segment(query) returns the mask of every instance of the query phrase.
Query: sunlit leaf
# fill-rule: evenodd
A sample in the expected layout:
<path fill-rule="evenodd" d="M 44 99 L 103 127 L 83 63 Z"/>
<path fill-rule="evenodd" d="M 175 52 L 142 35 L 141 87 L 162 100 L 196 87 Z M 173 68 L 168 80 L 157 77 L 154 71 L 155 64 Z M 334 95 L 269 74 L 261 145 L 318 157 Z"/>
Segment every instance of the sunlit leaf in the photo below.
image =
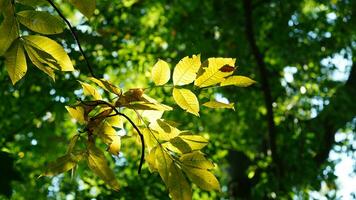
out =
<path fill-rule="evenodd" d="M 221 82 L 220 86 L 224 86 L 233 85 L 240 87 L 247 87 L 257 82 L 247 77 L 243 76 L 231 76 L 225 79 L 225 80 Z"/>
<path fill-rule="evenodd" d="M 92 143 L 88 143 L 87 148 L 88 146 L 88 157 L 87 159 L 89 168 L 98 176 L 104 180 L 111 188 L 117 191 L 120 189 L 119 183 L 118 182 L 115 177 L 114 173 L 109 167 L 106 159 L 104 153 L 93 144 Z"/>
<path fill-rule="evenodd" d="M 60 45 L 51 39 L 48 38 L 43 36 L 34 35 L 30 35 L 28 36 L 24 36 L 23 39 L 25 40 L 26 44 L 31 46 L 36 49 L 43 51 L 50 55 L 52 58 L 58 65 L 62 71 L 73 71 L 74 69 L 71 61 L 69 57 L 61 45 Z"/>
<path fill-rule="evenodd" d="M 123 128 L 123 123 L 124 121 L 122 117 L 118 115 L 114 115 L 116 116 L 107 117 L 106 119 L 106 123 L 107 122 L 112 126 L 118 128 Z"/>
<path fill-rule="evenodd" d="M 22 24 L 31 30 L 42 34 L 57 34 L 63 32 L 65 25 L 63 21 L 57 17 L 50 14 L 50 13 L 42 11 L 27 10 L 16 13 L 17 17 L 17 18 L 21 24 Z"/>
<path fill-rule="evenodd" d="M 155 150 L 155 157 L 156 161 L 155 165 L 162 179 L 168 188 L 169 189 L 169 193 L 172 199 L 183 200 L 187 200 L 192 198 L 191 189 L 189 185 L 180 168 L 173 162 L 171 157 L 166 153 L 162 147 L 157 147 Z"/>
<path fill-rule="evenodd" d="M 96 0 L 69 0 L 70 3 L 75 7 L 84 15 L 88 18 L 90 18 L 93 14 L 95 10 L 96 6 Z"/>
<path fill-rule="evenodd" d="M 92 96 L 95 100 L 101 100 L 102 98 L 99 92 L 92 86 L 86 83 L 79 81 L 79 82 L 81 85 L 83 89 L 84 95 L 88 95 Z"/>
<path fill-rule="evenodd" d="M 5 66 L 13 84 L 14 84 L 18 81 L 26 74 L 27 70 L 27 66 L 26 59 L 22 43 L 20 39 L 18 39 L 13 43 L 8 51 L 5 55 L 6 60 L 5 61 Z"/>
<path fill-rule="evenodd" d="M 35 50 L 27 45 L 24 46 L 27 54 L 33 64 L 39 69 L 44 72 L 54 80 L 55 80 L 55 74 L 53 69 L 48 66 L 44 66 L 46 65 L 42 64 L 47 62 L 43 60 L 43 59 L 36 54 Z"/>
<path fill-rule="evenodd" d="M 235 110 L 234 105 L 234 103 L 227 103 L 229 104 L 225 103 L 216 101 L 211 101 L 207 102 L 201 105 L 211 108 L 226 108 L 230 109 Z"/>
<path fill-rule="evenodd" d="M 202 152 L 198 151 L 193 151 L 193 152 L 181 155 L 181 156 L 179 159 L 184 165 L 197 168 L 204 169 L 210 169 L 214 168 L 214 164 L 205 158 L 204 154 Z"/>
<path fill-rule="evenodd" d="M 163 85 L 167 83 L 169 81 L 170 77 L 170 69 L 168 63 L 162 60 L 159 60 L 154 66 L 152 69 L 152 79 L 156 85 Z"/>
<path fill-rule="evenodd" d="M 80 106 L 65 106 L 65 107 L 73 119 L 74 118 L 77 122 L 78 120 L 78 123 L 83 124 L 85 123 L 84 112 L 84 108 Z"/>
<path fill-rule="evenodd" d="M 112 141 L 109 145 L 107 150 L 113 155 L 118 155 L 120 151 L 121 147 L 121 139 L 118 135 L 116 136 L 111 137 Z"/>
<path fill-rule="evenodd" d="M 115 94 L 119 96 L 123 93 L 122 92 L 120 88 L 119 88 L 107 81 L 102 79 L 98 79 L 91 77 L 89 77 L 89 81 L 90 80 L 97 84 L 98 86 L 107 91 Z"/>
<path fill-rule="evenodd" d="M 191 151 L 198 150 L 199 150 L 206 146 L 208 144 L 208 140 L 203 137 L 199 135 L 190 135 L 186 134 L 188 135 L 179 135 L 179 137 L 185 141 L 190 147 L 193 150 Z"/>
<path fill-rule="evenodd" d="M 43 176 L 54 176 L 64 172 L 70 171 L 69 170 L 76 166 L 77 162 L 70 154 L 67 154 L 50 163 L 46 166 L 45 172 L 40 175 Z"/>
<path fill-rule="evenodd" d="M 140 130 L 142 133 L 144 137 L 145 144 L 147 148 L 148 151 L 150 151 L 155 147 L 159 144 L 158 143 L 155 137 L 156 134 L 158 134 L 157 132 L 148 128 L 141 128 Z"/>
<path fill-rule="evenodd" d="M 149 128 L 156 131 L 155 137 L 161 141 L 168 141 L 173 138 L 177 136 L 181 132 L 175 127 L 174 127 L 160 119 L 157 120 L 150 123 Z"/>
<path fill-rule="evenodd" d="M 149 167 L 151 173 L 152 172 L 158 171 L 157 170 L 156 163 L 155 154 L 156 148 L 154 148 L 148 151 L 150 152 L 145 156 L 145 160 Z"/>
<path fill-rule="evenodd" d="M 0 56 L 4 54 L 8 49 L 16 38 L 18 38 L 19 34 L 17 23 L 17 22 L 13 16 L 6 16 L 2 22 L 0 26 Z"/>
<path fill-rule="evenodd" d="M 235 59 L 229 58 L 210 58 L 202 64 L 208 67 L 204 68 L 205 71 L 195 80 L 194 85 L 198 86 L 199 87 L 206 87 L 214 85 L 219 83 L 224 80 L 224 78 L 232 74 L 234 70 L 227 70 L 231 68 L 228 68 L 235 65 Z"/>
<path fill-rule="evenodd" d="M 197 116 L 199 116 L 199 103 L 197 98 L 194 93 L 187 89 L 182 89 L 174 88 L 173 91 L 173 97 L 175 101 L 180 107 L 188 112 L 193 114 Z"/>
<path fill-rule="evenodd" d="M 191 83 L 195 80 L 196 76 L 197 73 L 201 65 L 200 56 L 201 55 L 193 55 L 191 58 L 187 56 L 180 60 L 178 64 L 175 66 L 173 74 L 173 83 L 178 86 L 185 85 Z"/>
<path fill-rule="evenodd" d="M 182 168 L 183 170 L 192 182 L 196 184 L 199 187 L 203 189 L 208 191 L 215 190 L 220 191 L 220 185 L 218 181 L 214 175 L 209 171 L 204 169 L 194 168 L 196 167 L 190 167 L 183 165 L 182 164 Z"/>

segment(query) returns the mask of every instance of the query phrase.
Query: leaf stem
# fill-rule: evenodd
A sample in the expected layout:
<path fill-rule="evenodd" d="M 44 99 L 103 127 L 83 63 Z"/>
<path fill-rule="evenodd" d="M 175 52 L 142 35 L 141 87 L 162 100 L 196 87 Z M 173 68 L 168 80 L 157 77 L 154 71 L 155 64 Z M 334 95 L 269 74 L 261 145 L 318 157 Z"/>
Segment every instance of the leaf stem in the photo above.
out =
<path fill-rule="evenodd" d="M 55 4 L 50 0 L 47 0 L 47 1 L 56 11 L 61 18 L 62 18 L 69 28 L 71 33 L 75 40 L 84 59 L 91 75 L 92 77 L 97 78 L 94 73 L 90 64 L 87 57 L 86 56 L 83 50 L 77 34 L 75 31 L 75 30 L 70 23 L 65 17 Z"/>
<path fill-rule="evenodd" d="M 134 128 L 137 132 L 140 138 L 141 142 L 141 156 L 138 170 L 138 174 L 142 173 L 141 172 L 142 167 L 144 160 L 145 149 L 144 140 L 143 134 L 141 132 L 134 122 L 126 115 L 123 113 L 119 112 L 115 106 L 105 101 L 99 100 L 100 101 L 96 101 L 97 105 L 106 105 L 113 109 L 117 115 L 123 116 L 124 118 L 130 122 L 130 123 Z M 86 105 L 85 102 L 81 101 L 84 105 Z"/>

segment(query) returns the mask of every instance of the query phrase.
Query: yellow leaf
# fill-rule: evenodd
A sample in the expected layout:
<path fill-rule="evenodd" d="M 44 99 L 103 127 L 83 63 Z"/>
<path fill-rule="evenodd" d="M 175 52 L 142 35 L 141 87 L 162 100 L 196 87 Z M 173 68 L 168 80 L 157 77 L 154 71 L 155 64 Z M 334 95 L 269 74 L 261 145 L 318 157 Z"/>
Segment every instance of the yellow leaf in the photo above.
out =
<path fill-rule="evenodd" d="M 155 134 L 157 134 L 156 131 L 146 128 L 142 128 L 140 129 L 143 135 L 145 140 L 145 144 L 147 148 L 148 151 L 150 151 L 155 148 L 158 144 L 156 138 L 155 139 Z"/>
<path fill-rule="evenodd" d="M 118 115 L 114 115 L 116 116 L 107 117 L 106 119 L 106 123 L 107 122 L 112 126 L 118 128 L 123 128 L 123 123 L 124 121 L 122 117 Z"/>
<path fill-rule="evenodd" d="M 220 86 L 224 86 L 233 85 L 240 87 L 247 87 L 257 82 L 247 77 L 243 76 L 231 76 L 227 78 L 222 82 L 221 82 Z"/>
<path fill-rule="evenodd" d="M 100 123 L 100 125 L 96 127 L 95 126 L 94 134 L 98 135 L 102 140 L 102 141 L 108 145 L 110 145 L 115 139 L 116 141 L 116 137 L 119 137 L 115 130 L 108 122 L 104 121 L 105 122 Z"/>
<path fill-rule="evenodd" d="M 178 148 L 182 153 L 185 153 L 193 151 L 202 149 L 204 147 L 208 144 L 208 140 L 207 140 L 203 137 L 199 135 L 180 135 L 176 137 L 171 139 L 169 142 L 174 146 Z"/>
<path fill-rule="evenodd" d="M 121 89 L 117 87 L 109 82 L 103 79 L 98 79 L 91 77 L 89 77 L 89 79 L 98 85 L 98 86 L 107 91 L 115 94 L 119 96 L 123 93 L 122 92 Z"/>
<path fill-rule="evenodd" d="M 84 112 L 84 108 L 80 106 L 73 107 L 69 106 L 65 106 L 65 107 L 71 116 L 73 118 L 77 121 L 79 122 L 77 123 L 83 124 L 85 123 Z"/>
<path fill-rule="evenodd" d="M 173 138 L 177 136 L 181 132 L 175 127 L 174 127 L 160 119 L 150 123 L 149 128 L 157 132 L 155 135 L 155 137 L 161 141 L 168 141 Z"/>
<path fill-rule="evenodd" d="M 88 143 L 88 165 L 91 170 L 98 176 L 104 180 L 111 188 L 117 191 L 120 189 L 119 183 L 118 182 L 115 177 L 114 173 L 109 167 L 106 159 L 104 153 L 93 144 L 92 143 Z"/>
<path fill-rule="evenodd" d="M 53 62 L 58 65 L 60 70 L 63 71 L 72 71 L 75 69 L 74 68 L 71 61 L 69 57 L 61 45 L 49 38 L 42 36 L 34 35 L 30 35 L 28 36 L 24 36 L 23 38 L 26 44 L 27 45 L 31 46 L 38 51 L 41 51 L 46 53 L 51 58 L 47 58 L 45 59 L 49 61 L 47 62 Z"/>
<path fill-rule="evenodd" d="M 5 16 L 1 24 L 0 29 L 0 56 L 4 54 L 8 49 L 16 38 L 18 38 L 19 34 L 19 32 L 16 20 L 15 19 L 12 14 L 11 2 L 10 4 L 9 1 L 6 7 L 9 6 L 9 8 L 3 8 L 5 9 L 3 10 L 8 9 L 11 11 L 9 15 L 10 16 Z"/>
<path fill-rule="evenodd" d="M 179 159 L 184 165 L 197 168 L 204 169 L 210 169 L 214 168 L 214 164 L 205 158 L 204 154 L 202 152 L 198 151 L 193 151 L 193 152 L 181 155 L 181 156 Z"/>
<path fill-rule="evenodd" d="M 175 66 L 173 74 L 173 84 L 178 86 L 185 85 L 191 83 L 195 80 L 196 76 L 197 73 L 201 65 L 200 56 L 201 55 L 193 55 L 191 58 L 187 56 L 180 60 L 178 64 Z"/>
<path fill-rule="evenodd" d="M 229 58 L 210 58 L 202 64 L 205 66 L 207 66 L 202 74 L 195 80 L 194 85 L 195 85 L 202 88 L 202 87 L 206 87 L 214 85 L 219 83 L 224 80 L 224 77 L 226 77 L 232 74 L 234 72 L 231 70 L 224 70 L 224 68 L 232 68 L 235 64 L 235 59 Z"/>
<path fill-rule="evenodd" d="M 214 101 L 210 101 L 205 103 L 202 105 L 210 108 L 226 108 L 230 109 L 235 110 L 234 105 L 234 103 L 229 103 L 227 104 L 222 102 Z"/>
<path fill-rule="evenodd" d="M 74 167 L 76 166 L 77 162 L 78 161 L 74 160 L 70 154 L 67 154 L 63 156 L 50 163 L 46 166 L 45 172 L 40 175 L 43 176 L 54 176 L 64 172 L 68 171 Z"/>
<path fill-rule="evenodd" d="M 27 10 L 26 10 L 16 13 L 18 21 L 22 24 L 31 30 L 42 34 L 57 34 L 63 32 L 65 25 L 62 20 L 57 17 L 54 16 L 47 12 L 41 11 Z"/>
<path fill-rule="evenodd" d="M 115 136 L 110 138 L 113 140 L 110 144 L 108 148 L 108 152 L 109 152 L 113 155 L 118 155 L 120 151 L 121 145 L 121 139 L 119 136 Z"/>
<path fill-rule="evenodd" d="M 27 45 L 23 46 L 25 47 L 26 52 L 30 59 L 33 64 L 39 69 L 44 72 L 49 76 L 51 77 L 54 82 L 55 79 L 55 74 L 53 69 L 49 67 L 44 65 L 43 63 L 47 63 L 36 54 L 35 50 Z"/>
<path fill-rule="evenodd" d="M 7 70 L 13 84 L 14 84 L 18 81 L 26 74 L 27 70 L 27 66 L 26 59 L 23 47 L 20 38 L 13 43 L 8 51 L 5 55 L 6 60 L 5 61 L 5 66 Z"/>
<path fill-rule="evenodd" d="M 79 82 L 81 85 L 83 89 L 84 95 L 88 95 L 92 96 L 95 100 L 101 100 L 102 98 L 99 92 L 92 86 L 86 83 L 79 81 Z"/>
<path fill-rule="evenodd" d="M 145 156 L 145 159 L 149 167 L 151 173 L 152 172 L 157 171 L 155 156 L 155 154 L 156 148 L 154 148 L 148 151 L 150 152 Z"/>
<path fill-rule="evenodd" d="M 154 66 L 152 69 L 152 79 L 156 85 L 163 85 L 167 83 L 169 81 L 170 77 L 170 69 L 168 63 L 162 60 L 159 60 Z"/>
<path fill-rule="evenodd" d="M 192 182 L 196 184 L 199 187 L 203 189 L 208 191 L 215 190 L 220 191 L 220 185 L 218 181 L 214 175 L 209 171 L 204 169 L 194 168 L 196 167 L 189 167 L 185 165 L 181 165 L 183 170 Z"/>
<path fill-rule="evenodd" d="M 157 147 L 155 150 L 155 156 L 156 160 L 155 164 L 160 175 L 169 190 L 169 193 L 172 199 L 179 200 L 190 200 L 192 197 L 191 189 L 189 185 L 180 168 L 178 168 L 172 160 L 170 156 L 164 150 L 162 147 Z"/>
<path fill-rule="evenodd" d="M 188 112 L 193 114 L 197 116 L 199 116 L 199 103 L 197 98 L 194 93 L 187 89 L 182 89 L 174 88 L 173 91 L 173 97 L 175 101 L 180 107 Z"/>
<path fill-rule="evenodd" d="M 79 10 L 82 14 L 88 18 L 90 18 L 93 14 L 95 10 L 96 6 L 96 0 L 69 0 L 70 3 Z"/>

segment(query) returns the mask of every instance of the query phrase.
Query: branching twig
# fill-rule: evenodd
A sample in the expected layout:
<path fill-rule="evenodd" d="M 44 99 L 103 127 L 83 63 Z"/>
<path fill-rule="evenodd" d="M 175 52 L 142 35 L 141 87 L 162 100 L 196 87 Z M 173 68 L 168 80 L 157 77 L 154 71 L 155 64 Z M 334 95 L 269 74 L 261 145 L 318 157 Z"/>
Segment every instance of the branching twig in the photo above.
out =
<path fill-rule="evenodd" d="M 85 54 L 80 43 L 78 36 L 75 31 L 75 30 L 70 23 L 61 12 L 51 0 L 47 0 L 51 6 L 55 9 L 59 16 L 62 18 L 69 28 L 71 33 L 75 40 L 84 59 L 91 75 L 92 76 L 95 78 L 98 78 L 95 75 L 89 62 L 88 59 Z"/>
<path fill-rule="evenodd" d="M 105 101 L 95 101 L 96 105 L 106 105 L 115 111 L 116 114 L 122 116 L 127 120 L 130 122 L 130 123 L 134 128 L 137 132 L 140 138 L 141 142 L 141 156 L 138 171 L 139 175 L 141 172 L 142 166 L 144 161 L 145 147 L 143 134 L 141 132 L 134 122 L 126 115 L 118 111 L 116 107 L 113 105 Z M 81 101 L 84 105 L 86 105 L 85 102 Z"/>

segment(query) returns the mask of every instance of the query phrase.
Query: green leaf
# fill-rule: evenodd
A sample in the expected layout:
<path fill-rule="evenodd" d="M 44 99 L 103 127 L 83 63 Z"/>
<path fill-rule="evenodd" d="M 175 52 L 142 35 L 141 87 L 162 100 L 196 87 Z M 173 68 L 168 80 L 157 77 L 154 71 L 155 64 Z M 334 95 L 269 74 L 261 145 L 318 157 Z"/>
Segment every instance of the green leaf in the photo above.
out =
<path fill-rule="evenodd" d="M 24 45 L 26 52 L 32 63 L 39 69 L 45 73 L 52 78 L 53 82 L 55 79 L 55 75 L 54 70 L 47 65 L 46 67 L 43 63 L 48 63 L 45 61 L 40 57 L 38 55 L 35 50 L 27 45 Z"/>
<path fill-rule="evenodd" d="M 63 21 L 57 17 L 50 14 L 50 13 L 42 11 L 27 10 L 16 13 L 17 17 L 17 18 L 21 24 L 22 24 L 31 30 L 42 34 L 57 34 L 63 32 L 65 25 Z"/>
<path fill-rule="evenodd" d="M 170 156 L 164 150 L 162 147 L 157 147 L 155 151 L 156 164 L 155 162 L 155 164 L 160 175 L 162 179 L 166 185 L 168 187 L 170 196 L 174 199 L 180 200 L 191 199 L 192 197 L 191 189 L 189 185 L 180 168 L 178 168 L 172 160 Z"/>
<path fill-rule="evenodd" d="M 187 89 L 182 89 L 174 88 L 173 91 L 173 97 L 175 101 L 180 107 L 188 112 L 193 114 L 197 116 L 199 116 L 199 103 L 197 98 L 194 93 Z"/>
<path fill-rule="evenodd" d="M 193 151 L 193 152 L 181 155 L 181 156 L 179 159 L 183 164 L 187 166 L 192 167 L 203 169 L 212 169 L 214 168 L 214 164 L 208 160 L 207 160 L 202 152 L 198 151 Z"/>
<path fill-rule="evenodd" d="M 33 35 L 29 35 L 31 36 L 24 36 L 23 39 L 25 40 L 26 44 L 31 46 L 36 49 L 40 51 L 46 52 L 58 65 L 62 71 L 72 71 L 75 69 L 74 68 L 71 61 L 69 57 L 61 45 L 60 45 L 51 39 L 43 36 Z"/>
<path fill-rule="evenodd" d="M 232 74 L 235 63 L 235 59 L 229 58 L 210 58 L 202 64 L 207 66 L 207 67 L 203 73 L 195 80 L 194 85 L 195 85 L 202 88 L 202 87 L 206 87 L 214 85 L 219 83 L 224 80 L 224 77 L 226 77 Z"/>
<path fill-rule="evenodd" d="M 225 79 L 225 80 L 221 82 L 220 86 L 224 86 L 233 85 L 240 87 L 247 87 L 257 82 L 247 77 L 243 76 L 231 76 Z"/>
<path fill-rule="evenodd" d="M 46 166 L 46 168 L 45 172 L 40 175 L 43 176 L 54 176 L 59 174 L 70 170 L 76 166 L 77 164 L 77 160 L 72 158 L 74 157 L 70 155 L 72 154 L 67 154 L 50 163 Z"/>
<path fill-rule="evenodd" d="M 8 49 L 11 45 L 15 39 L 19 37 L 19 32 L 18 28 L 17 23 L 14 17 L 10 15 L 11 16 L 5 16 L 3 22 L 1 23 L 0 30 L 0 56 L 4 54 Z"/>
<path fill-rule="evenodd" d="M 106 159 L 104 153 L 93 144 L 92 143 L 88 143 L 88 165 L 91 170 L 98 176 L 104 180 L 111 188 L 117 191 L 120 189 L 119 183 L 118 182 L 115 177 L 114 173 L 109 167 Z"/>
<path fill-rule="evenodd" d="M 82 14 L 88 18 L 90 18 L 93 14 L 95 10 L 96 6 L 96 0 L 69 0 L 70 3 L 79 10 Z"/>
<path fill-rule="evenodd" d="M 27 70 L 27 66 L 26 59 L 21 39 L 18 39 L 13 43 L 8 51 L 5 55 L 6 60 L 5 61 L 5 66 L 12 82 L 14 84 L 18 81 L 26 74 Z"/>
<path fill-rule="evenodd" d="M 99 92 L 92 86 L 86 83 L 79 81 L 79 82 L 81 85 L 83 89 L 84 95 L 85 95 L 89 96 L 88 95 L 92 96 L 95 100 L 101 100 L 102 98 Z"/>
<path fill-rule="evenodd" d="M 196 76 L 197 73 L 201 65 L 200 56 L 201 55 L 193 55 L 191 58 L 187 56 L 180 60 L 178 64 L 175 66 L 173 74 L 173 84 L 178 86 L 185 85 L 191 83 L 195 80 Z"/>
<path fill-rule="evenodd" d="M 227 104 L 222 102 L 214 101 L 211 101 L 207 102 L 201 105 L 211 108 L 226 108 L 230 109 L 235 110 L 234 105 L 234 103 L 229 103 Z"/>
<path fill-rule="evenodd" d="M 208 191 L 215 190 L 220 191 L 220 185 L 217 179 L 216 178 L 210 171 L 193 167 L 189 167 L 184 165 L 182 165 L 182 168 L 183 170 L 192 182 L 196 184 L 199 187 L 203 189 Z"/>
<path fill-rule="evenodd" d="M 86 120 L 85 121 L 84 112 L 84 108 L 80 106 L 65 106 L 65 107 L 71 116 L 73 118 L 81 124 L 84 124 Z"/>
<path fill-rule="evenodd" d="M 103 79 L 97 79 L 93 77 L 89 77 L 89 81 L 90 80 L 97 84 L 98 86 L 107 91 L 115 94 L 119 96 L 123 95 L 122 94 L 122 93 L 121 89 L 117 87 L 109 82 Z"/>
<path fill-rule="evenodd" d="M 152 69 L 152 79 L 156 85 L 163 85 L 167 83 L 169 81 L 170 77 L 170 69 L 168 63 L 162 60 L 159 60 L 154 66 Z"/>
<path fill-rule="evenodd" d="M 47 4 L 47 1 L 45 0 L 17 0 L 15 1 L 21 4 L 33 7 L 41 6 Z"/>

